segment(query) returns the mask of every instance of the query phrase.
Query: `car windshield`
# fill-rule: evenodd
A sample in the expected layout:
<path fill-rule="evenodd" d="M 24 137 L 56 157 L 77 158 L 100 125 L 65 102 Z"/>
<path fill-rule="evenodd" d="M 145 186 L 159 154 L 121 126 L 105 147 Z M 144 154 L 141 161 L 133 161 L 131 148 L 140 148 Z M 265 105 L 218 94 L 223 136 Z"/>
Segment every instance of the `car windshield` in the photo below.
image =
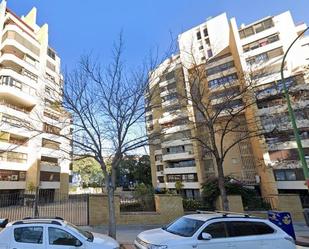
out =
<path fill-rule="evenodd" d="M 92 242 L 94 238 L 92 233 L 88 231 L 85 231 L 83 230 L 71 223 L 67 222 L 67 226 L 71 229 L 77 233 L 82 235 L 83 237 L 87 238 L 87 240 Z"/>
<path fill-rule="evenodd" d="M 179 235 L 185 237 L 191 237 L 204 223 L 203 221 L 189 218 L 183 217 L 181 217 L 167 226 L 163 228 L 164 230 L 173 234 Z"/>

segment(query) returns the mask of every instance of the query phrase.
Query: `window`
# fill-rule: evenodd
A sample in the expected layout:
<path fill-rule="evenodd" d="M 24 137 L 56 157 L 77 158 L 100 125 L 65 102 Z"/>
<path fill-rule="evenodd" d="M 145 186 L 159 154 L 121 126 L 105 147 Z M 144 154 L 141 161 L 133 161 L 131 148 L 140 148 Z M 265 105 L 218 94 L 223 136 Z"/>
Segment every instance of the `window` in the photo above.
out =
<path fill-rule="evenodd" d="M 181 217 L 167 226 L 168 227 L 164 228 L 166 231 L 171 233 L 174 234 L 185 237 L 191 237 L 204 223 L 204 221 L 193 219 L 188 218 L 184 217 Z"/>
<path fill-rule="evenodd" d="M 164 177 L 162 176 L 158 176 L 158 182 L 160 183 L 164 183 Z"/>
<path fill-rule="evenodd" d="M 23 69 L 23 75 L 35 81 L 39 80 L 38 79 L 38 76 L 29 71 L 25 69 Z"/>
<path fill-rule="evenodd" d="M 155 155 L 155 161 L 162 161 L 162 155 Z"/>
<path fill-rule="evenodd" d="M 194 173 L 192 174 L 173 174 L 167 175 L 167 182 L 174 182 L 178 181 L 189 182 L 196 182 L 198 181 L 197 176 L 198 175 Z"/>
<path fill-rule="evenodd" d="M 26 179 L 26 171 L 8 170 L 0 170 L 0 181 L 25 181 Z"/>
<path fill-rule="evenodd" d="M 53 172 L 41 171 L 40 176 L 40 181 L 53 182 L 59 182 L 60 180 L 60 173 Z"/>
<path fill-rule="evenodd" d="M 174 168 L 189 167 L 194 167 L 195 165 L 195 160 L 184 160 L 186 161 L 172 162 L 168 163 L 167 167 L 170 168 Z"/>
<path fill-rule="evenodd" d="M 15 241 L 21 243 L 25 243 L 42 244 L 43 242 L 43 227 L 31 226 L 33 227 L 25 227 L 15 228 L 14 231 L 14 237 Z"/>
<path fill-rule="evenodd" d="M 204 47 L 201 45 L 199 48 L 199 50 L 203 50 Z"/>
<path fill-rule="evenodd" d="M 49 244 L 52 245 L 59 245 L 72 246 L 81 245 L 81 242 L 76 238 L 69 233 L 61 229 L 50 227 L 48 228 Z"/>
<path fill-rule="evenodd" d="M 163 165 L 157 165 L 157 171 L 163 171 Z"/>
<path fill-rule="evenodd" d="M 201 38 L 201 32 L 199 30 L 196 34 L 197 38 L 197 40 L 200 40 Z"/>
<path fill-rule="evenodd" d="M 205 171 L 208 172 L 213 172 L 215 171 L 213 159 L 206 159 L 205 162 Z"/>
<path fill-rule="evenodd" d="M 283 50 L 280 46 L 280 48 L 274 49 L 264 53 L 256 55 L 256 56 L 251 57 L 246 60 L 248 64 L 253 65 L 251 64 L 256 64 L 265 62 L 269 60 L 279 56 L 283 54 Z"/>
<path fill-rule="evenodd" d="M 58 150 L 60 149 L 60 144 L 61 143 L 57 142 L 47 139 L 43 138 L 42 141 L 42 147 L 53 149 Z"/>
<path fill-rule="evenodd" d="M 213 67 L 206 70 L 207 75 L 209 76 L 214 74 L 219 73 L 223 71 L 231 68 L 234 67 L 234 61 L 229 61 L 229 62 Z"/>
<path fill-rule="evenodd" d="M 270 44 L 279 40 L 279 36 L 276 34 L 275 34 L 262 39 L 256 41 L 243 46 L 243 48 L 244 52 L 248 52 L 248 51 L 256 49 L 260 47 L 262 47 L 266 45 Z"/>
<path fill-rule="evenodd" d="M 27 154 L 23 153 L 16 152 L 10 151 L 0 151 L 0 160 L 4 161 L 13 162 L 22 163 L 26 163 L 27 161 Z"/>
<path fill-rule="evenodd" d="M 305 180 L 304 174 L 302 169 L 301 168 L 298 168 L 294 169 L 282 169 L 274 170 L 274 173 L 276 181 L 296 181 Z"/>
<path fill-rule="evenodd" d="M 48 48 L 47 51 L 47 55 L 54 60 L 55 60 L 56 57 L 56 53 L 50 48 Z"/>
<path fill-rule="evenodd" d="M 269 234 L 274 232 L 274 230 L 266 224 L 261 222 L 238 221 L 237 221 L 230 221 L 232 222 L 227 222 L 229 234 L 230 237 L 247 236 L 256 235 Z"/>
<path fill-rule="evenodd" d="M 169 72 L 165 75 L 165 80 L 170 80 L 174 78 L 175 78 L 175 72 L 173 71 Z"/>
<path fill-rule="evenodd" d="M 245 38 L 254 34 L 257 33 L 261 32 L 274 26 L 274 24 L 272 18 L 270 18 L 263 21 L 246 28 L 239 31 L 240 38 Z"/>
<path fill-rule="evenodd" d="M 213 239 L 214 238 L 223 238 L 227 237 L 226 228 L 226 226 L 224 222 L 218 222 L 208 225 L 203 231 L 203 233 L 207 233 L 211 235 Z"/>
<path fill-rule="evenodd" d="M 221 86 L 219 85 L 224 85 L 228 83 L 230 83 L 236 80 L 237 78 L 238 80 L 238 77 L 236 73 L 232 74 L 219 78 L 212 80 L 211 79 L 208 83 L 208 86 L 211 88 Z"/>
<path fill-rule="evenodd" d="M 213 50 L 209 49 L 208 48 L 207 53 L 208 58 L 212 57 L 213 55 L 212 51 Z"/>
<path fill-rule="evenodd" d="M 44 132 L 53 134 L 58 135 L 60 134 L 60 131 L 61 129 L 55 126 L 45 123 L 43 125 L 43 130 Z"/>
<path fill-rule="evenodd" d="M 56 115 L 46 111 L 45 110 L 43 114 L 46 118 L 47 117 L 54 120 L 59 121 L 59 116 Z"/>
<path fill-rule="evenodd" d="M 29 122 L 18 118 L 11 115 L 6 114 L 2 114 L 2 122 L 8 124 L 12 126 L 19 127 L 29 127 L 30 125 L 30 123 Z"/>
<path fill-rule="evenodd" d="M 204 28 L 203 32 L 205 37 L 208 36 L 208 32 L 207 28 Z"/>

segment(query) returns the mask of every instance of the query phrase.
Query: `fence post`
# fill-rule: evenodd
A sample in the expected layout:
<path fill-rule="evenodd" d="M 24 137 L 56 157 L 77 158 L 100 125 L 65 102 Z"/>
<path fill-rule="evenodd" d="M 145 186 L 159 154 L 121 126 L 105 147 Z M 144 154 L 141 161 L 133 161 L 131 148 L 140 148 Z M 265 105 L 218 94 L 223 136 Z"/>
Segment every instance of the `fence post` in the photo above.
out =
<path fill-rule="evenodd" d="M 34 210 L 34 217 L 39 217 L 38 203 L 39 201 L 39 187 L 37 186 L 35 191 L 35 195 Z"/>

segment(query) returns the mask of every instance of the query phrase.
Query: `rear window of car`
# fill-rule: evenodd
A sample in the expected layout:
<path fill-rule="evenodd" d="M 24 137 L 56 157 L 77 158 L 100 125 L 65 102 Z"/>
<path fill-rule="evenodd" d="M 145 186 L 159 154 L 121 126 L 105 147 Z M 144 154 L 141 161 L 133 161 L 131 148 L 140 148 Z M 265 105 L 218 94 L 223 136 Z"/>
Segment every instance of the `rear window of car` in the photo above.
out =
<path fill-rule="evenodd" d="M 274 232 L 274 231 L 275 230 L 265 223 L 261 222 L 241 221 L 229 221 L 228 223 L 227 221 L 229 237 L 245 236 L 258 235 L 270 234 Z"/>

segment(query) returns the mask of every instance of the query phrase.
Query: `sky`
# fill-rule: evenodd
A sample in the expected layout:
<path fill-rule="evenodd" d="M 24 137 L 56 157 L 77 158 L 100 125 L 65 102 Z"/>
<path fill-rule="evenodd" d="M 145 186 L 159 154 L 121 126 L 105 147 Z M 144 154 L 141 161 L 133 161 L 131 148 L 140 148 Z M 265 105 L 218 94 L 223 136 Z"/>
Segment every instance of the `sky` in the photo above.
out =
<path fill-rule="evenodd" d="M 295 23 L 304 22 L 309 23 L 309 0 L 259 0 L 255 1 L 245 0 L 108 0 L 8 0 L 8 7 L 20 16 L 26 14 L 34 5 L 38 11 L 37 23 L 41 25 L 45 23 L 49 23 L 50 44 L 62 59 L 62 67 L 71 69 L 77 63 L 81 55 L 90 53 L 101 58 L 108 58 L 112 44 L 122 30 L 125 43 L 125 54 L 126 60 L 129 64 L 136 65 L 145 57 L 150 50 L 158 46 L 163 51 L 168 47 L 171 41 L 170 34 L 176 35 L 193 27 L 205 21 L 208 17 L 215 16 L 225 11 L 229 18 L 235 17 L 239 27 L 242 23 L 248 24 L 266 16 L 278 14 L 287 10 L 291 10 Z"/>

